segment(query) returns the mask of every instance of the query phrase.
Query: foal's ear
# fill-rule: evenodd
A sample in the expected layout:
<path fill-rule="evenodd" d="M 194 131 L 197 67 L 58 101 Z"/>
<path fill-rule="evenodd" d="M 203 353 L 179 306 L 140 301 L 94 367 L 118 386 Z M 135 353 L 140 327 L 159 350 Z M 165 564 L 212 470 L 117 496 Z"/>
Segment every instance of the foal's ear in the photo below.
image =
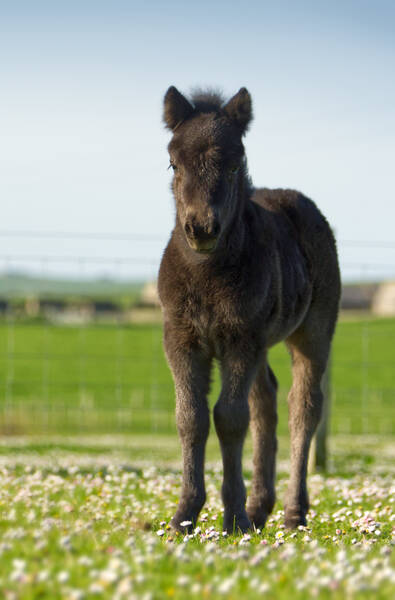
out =
<path fill-rule="evenodd" d="M 239 128 L 242 136 L 247 131 L 249 123 L 252 119 L 252 104 L 251 97 L 247 89 L 243 87 L 232 97 L 224 107 L 224 111 Z"/>
<path fill-rule="evenodd" d="M 183 121 L 188 118 L 193 111 L 193 107 L 185 97 L 172 85 L 167 91 L 164 98 L 164 112 L 163 117 L 166 125 L 170 130 L 174 131 L 177 126 Z"/>

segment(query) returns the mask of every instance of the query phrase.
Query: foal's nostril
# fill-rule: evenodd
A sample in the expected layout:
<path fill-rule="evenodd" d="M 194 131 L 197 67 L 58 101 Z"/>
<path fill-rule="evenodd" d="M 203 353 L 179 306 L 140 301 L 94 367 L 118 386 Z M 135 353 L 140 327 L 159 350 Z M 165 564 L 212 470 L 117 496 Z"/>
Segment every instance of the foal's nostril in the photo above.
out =
<path fill-rule="evenodd" d="M 212 235 L 216 237 L 219 234 L 220 230 L 220 226 L 218 222 L 215 222 L 212 229 Z"/>

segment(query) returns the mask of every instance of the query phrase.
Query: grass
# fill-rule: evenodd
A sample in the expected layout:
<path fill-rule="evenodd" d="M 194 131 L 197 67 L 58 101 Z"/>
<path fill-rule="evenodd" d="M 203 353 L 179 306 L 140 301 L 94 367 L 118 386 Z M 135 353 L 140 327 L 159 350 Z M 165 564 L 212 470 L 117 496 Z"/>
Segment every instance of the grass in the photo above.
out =
<path fill-rule="evenodd" d="M 180 449 L 174 427 L 174 387 L 163 356 L 160 325 L 77 327 L 73 328 L 7 323 L 0 324 L 0 378 L 4 402 L 0 417 L 0 449 L 0 597 L 8 600 L 157 599 L 167 598 L 252 599 L 258 598 L 303 600 L 308 597 L 388 600 L 395 596 L 394 531 L 394 404 L 395 377 L 393 366 L 394 319 L 340 321 L 334 344 L 332 366 L 333 400 L 331 426 L 329 473 L 312 475 L 309 479 L 311 506 L 307 530 L 284 531 L 282 505 L 289 469 L 289 442 L 286 432 L 286 395 L 290 382 L 289 358 L 281 345 L 271 351 L 271 363 L 280 381 L 279 414 L 278 502 L 264 530 L 246 535 L 222 536 L 221 472 L 220 455 L 215 435 L 210 435 L 207 451 L 207 502 L 197 528 L 191 536 L 174 535 L 168 526 L 180 492 Z M 248 489 L 251 476 L 251 440 L 247 438 L 245 452 L 245 480 Z M 220 386 L 216 375 L 210 401 L 214 402 Z"/>
<path fill-rule="evenodd" d="M 162 351 L 162 331 L 160 325 L 57 327 L 46 324 L 21 324 L 3 321 L 0 326 L 0 392 L 4 399 L 3 408 L 0 414 L 0 430 L 7 434 L 22 434 L 30 432 L 80 432 L 99 431 L 174 433 L 174 392 L 173 383 Z M 393 401 L 395 386 L 395 371 L 393 367 L 393 340 L 395 336 L 395 319 L 364 319 L 357 321 L 341 321 L 338 326 L 333 348 L 332 369 L 332 414 L 331 425 L 333 433 L 369 433 L 392 434 L 395 429 L 395 409 Z M 284 346 L 280 345 L 271 350 L 270 361 L 280 383 L 279 401 L 280 433 L 286 432 L 286 397 L 291 380 L 290 361 Z M 219 393 L 219 381 L 216 373 L 211 398 L 212 405 Z"/>
<path fill-rule="evenodd" d="M 395 565 L 392 552 L 394 537 L 393 443 L 379 438 L 344 437 L 337 440 L 330 476 L 312 475 L 309 480 L 311 507 L 307 529 L 288 532 L 283 529 L 282 500 L 286 483 L 286 465 L 280 466 L 277 485 L 278 501 L 264 531 L 243 535 L 223 536 L 221 531 L 222 509 L 220 498 L 221 469 L 214 456 L 210 455 L 206 479 L 208 498 L 199 526 L 191 536 L 174 535 L 168 526 L 180 492 L 180 472 L 172 463 L 147 453 L 138 467 L 131 437 L 57 437 L 44 440 L 15 438 L 2 448 L 0 459 L 0 588 L 2 597 L 17 600 L 49 599 L 54 600 L 160 598 L 242 598 L 303 599 L 310 597 L 390 600 L 395 594 Z M 246 469 L 246 484 L 250 483 L 250 471 Z M 163 436 L 158 436 L 157 443 L 163 443 Z"/>

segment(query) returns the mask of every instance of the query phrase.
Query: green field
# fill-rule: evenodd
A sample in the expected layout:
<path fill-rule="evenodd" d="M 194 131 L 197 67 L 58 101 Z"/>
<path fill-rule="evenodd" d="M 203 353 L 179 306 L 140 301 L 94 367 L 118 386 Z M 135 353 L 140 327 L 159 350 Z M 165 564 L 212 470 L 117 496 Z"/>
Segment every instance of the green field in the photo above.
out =
<path fill-rule="evenodd" d="M 133 436 L 75 437 L 71 440 L 63 436 L 40 443 L 27 439 L 9 439 L 0 448 L 0 598 L 16 600 L 94 600 L 148 600 L 201 598 L 230 600 L 267 598 L 271 600 L 342 599 L 390 600 L 395 594 L 394 532 L 393 444 L 377 439 L 339 436 L 330 475 L 315 474 L 309 478 L 311 508 L 307 527 L 291 532 L 284 530 L 282 503 L 287 482 L 286 467 L 280 462 L 277 483 L 278 501 L 264 530 L 244 535 L 222 536 L 221 472 L 218 463 L 209 464 L 206 473 L 208 497 L 197 528 L 190 536 L 176 535 L 168 527 L 180 490 L 181 477 L 178 469 L 167 465 L 163 450 L 154 455 L 146 451 L 137 466 Z M 247 490 L 250 484 L 250 471 L 245 469 Z M 150 445 L 160 442 L 161 436 L 155 436 Z"/>
<path fill-rule="evenodd" d="M 332 402 L 328 473 L 309 475 L 310 505 L 308 527 L 291 533 L 284 530 L 282 503 L 289 473 L 289 442 L 286 432 L 286 396 L 290 381 L 289 358 L 282 345 L 273 349 L 270 361 L 280 381 L 279 406 L 280 415 L 277 472 L 277 504 L 264 530 L 244 535 L 222 536 L 221 467 L 218 442 L 212 428 L 207 447 L 207 501 L 196 530 L 189 536 L 176 535 L 167 526 L 175 510 L 181 482 L 179 441 L 175 432 L 173 384 L 163 355 L 160 326 L 89 326 L 78 328 L 4 322 L 0 324 L 0 375 L 2 400 L 0 416 L 0 597 L 10 600 L 87 600 L 226 599 L 304 600 L 312 597 L 335 600 L 390 600 L 395 594 L 394 535 L 394 407 L 395 379 L 392 355 L 395 319 L 340 321 L 335 340 L 332 361 Z M 244 474 L 248 491 L 251 479 L 251 440 L 247 438 L 244 459 Z M 219 392 L 218 376 L 214 381 L 211 404 Z"/>
<path fill-rule="evenodd" d="M 163 354 L 161 329 L 159 325 L 98 326 L 70 327 L 45 324 L 24 324 L 3 321 L 0 325 L 0 393 L 3 400 L 0 415 L 0 430 L 9 434 L 25 434 L 35 432 L 133 432 L 174 433 L 174 394 L 172 380 Z M 393 352 L 395 336 L 395 319 L 364 319 L 339 322 L 333 348 L 331 428 L 332 433 L 356 433 L 392 434 L 395 430 L 395 374 Z M 286 398 L 291 379 L 289 356 L 282 344 L 271 350 L 271 364 L 280 382 L 279 401 L 279 434 L 286 433 Z M 219 392 L 219 377 L 215 376 L 211 399 L 212 404 Z"/>

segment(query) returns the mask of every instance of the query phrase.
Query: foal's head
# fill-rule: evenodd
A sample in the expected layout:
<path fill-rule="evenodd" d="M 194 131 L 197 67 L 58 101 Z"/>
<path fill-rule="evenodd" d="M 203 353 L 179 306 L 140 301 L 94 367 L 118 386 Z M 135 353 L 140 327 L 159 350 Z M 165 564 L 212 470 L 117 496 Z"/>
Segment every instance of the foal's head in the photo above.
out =
<path fill-rule="evenodd" d="M 232 221 L 237 209 L 238 190 L 245 174 L 244 148 L 242 142 L 242 138 L 252 118 L 251 98 L 247 90 L 243 88 L 225 104 L 218 95 L 211 93 L 196 93 L 190 102 L 174 87 L 170 87 L 165 95 L 164 104 L 164 119 L 167 126 L 174 134 L 168 147 L 170 158 L 170 166 L 174 169 L 173 190 L 176 202 L 178 218 L 189 245 L 195 251 L 206 254 L 213 252 Z"/>

